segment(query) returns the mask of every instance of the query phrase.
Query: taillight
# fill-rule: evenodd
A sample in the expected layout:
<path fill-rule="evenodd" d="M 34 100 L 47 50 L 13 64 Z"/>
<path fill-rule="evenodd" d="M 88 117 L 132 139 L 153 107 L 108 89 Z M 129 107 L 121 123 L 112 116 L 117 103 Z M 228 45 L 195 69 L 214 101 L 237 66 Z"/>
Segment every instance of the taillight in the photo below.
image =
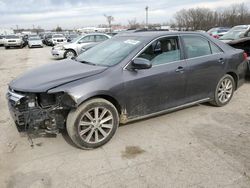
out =
<path fill-rule="evenodd" d="M 217 35 L 213 35 L 214 38 L 219 39 L 219 36 Z"/>
<path fill-rule="evenodd" d="M 244 60 L 248 60 L 248 56 L 246 52 L 243 53 L 244 59 Z"/>

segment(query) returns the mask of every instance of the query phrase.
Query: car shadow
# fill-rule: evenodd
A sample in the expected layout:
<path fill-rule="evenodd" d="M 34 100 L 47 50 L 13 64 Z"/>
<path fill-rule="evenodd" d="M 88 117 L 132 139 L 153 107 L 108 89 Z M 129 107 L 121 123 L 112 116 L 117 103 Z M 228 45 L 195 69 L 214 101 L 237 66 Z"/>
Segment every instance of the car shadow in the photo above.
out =
<path fill-rule="evenodd" d="M 75 148 L 80 149 L 80 148 L 76 146 L 70 138 L 66 130 L 67 129 L 63 129 L 59 131 L 61 132 L 59 133 L 61 133 L 63 138 L 67 143 Z"/>

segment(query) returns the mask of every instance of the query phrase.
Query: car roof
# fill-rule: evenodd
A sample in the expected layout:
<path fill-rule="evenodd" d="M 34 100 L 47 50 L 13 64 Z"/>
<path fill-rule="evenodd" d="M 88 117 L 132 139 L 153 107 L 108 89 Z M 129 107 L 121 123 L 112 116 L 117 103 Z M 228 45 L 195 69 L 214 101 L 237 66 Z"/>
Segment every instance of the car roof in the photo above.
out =
<path fill-rule="evenodd" d="M 194 34 L 198 35 L 207 36 L 207 34 L 206 33 L 198 32 L 181 31 L 174 32 L 170 31 L 145 31 L 141 32 L 137 32 L 129 33 L 131 32 L 125 33 L 127 32 L 121 33 L 115 36 L 133 37 L 144 37 L 146 39 L 152 39 L 157 38 L 162 36 L 173 35 L 190 34 Z"/>

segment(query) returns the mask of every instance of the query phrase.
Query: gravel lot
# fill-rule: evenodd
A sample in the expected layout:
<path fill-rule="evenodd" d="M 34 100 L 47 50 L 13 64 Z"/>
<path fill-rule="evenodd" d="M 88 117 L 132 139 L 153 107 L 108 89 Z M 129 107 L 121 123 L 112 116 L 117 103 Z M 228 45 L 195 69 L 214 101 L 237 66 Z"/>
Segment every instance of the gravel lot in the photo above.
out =
<path fill-rule="evenodd" d="M 20 135 L 17 131 L 8 112 L 7 103 L 5 96 L 8 82 L 30 68 L 54 61 L 50 54 L 50 47 L 35 49 L 14 49 L 6 50 L 0 46 L 0 156 L 0 187 L 4 188 L 19 187 L 17 188 L 38 187 L 131 187 L 229 187 L 235 188 L 240 187 L 250 188 L 250 82 L 248 82 L 237 91 L 230 104 L 222 108 L 218 108 L 205 104 L 192 107 L 180 111 L 122 126 L 118 129 L 117 133 L 109 143 L 99 149 L 87 151 L 81 150 L 70 145 L 66 134 L 61 134 L 54 138 L 35 138 L 33 149 L 25 136 Z"/>

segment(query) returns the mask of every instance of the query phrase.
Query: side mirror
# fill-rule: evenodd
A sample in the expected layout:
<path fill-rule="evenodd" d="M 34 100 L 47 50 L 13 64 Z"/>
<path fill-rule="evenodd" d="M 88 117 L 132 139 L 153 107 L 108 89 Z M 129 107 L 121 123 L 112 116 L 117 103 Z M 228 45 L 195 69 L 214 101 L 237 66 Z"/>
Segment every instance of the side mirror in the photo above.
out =
<path fill-rule="evenodd" d="M 132 65 L 131 63 L 132 67 L 130 68 L 135 69 L 148 69 L 152 67 L 152 63 L 148 60 L 143 58 L 136 58 L 132 61 Z"/>

